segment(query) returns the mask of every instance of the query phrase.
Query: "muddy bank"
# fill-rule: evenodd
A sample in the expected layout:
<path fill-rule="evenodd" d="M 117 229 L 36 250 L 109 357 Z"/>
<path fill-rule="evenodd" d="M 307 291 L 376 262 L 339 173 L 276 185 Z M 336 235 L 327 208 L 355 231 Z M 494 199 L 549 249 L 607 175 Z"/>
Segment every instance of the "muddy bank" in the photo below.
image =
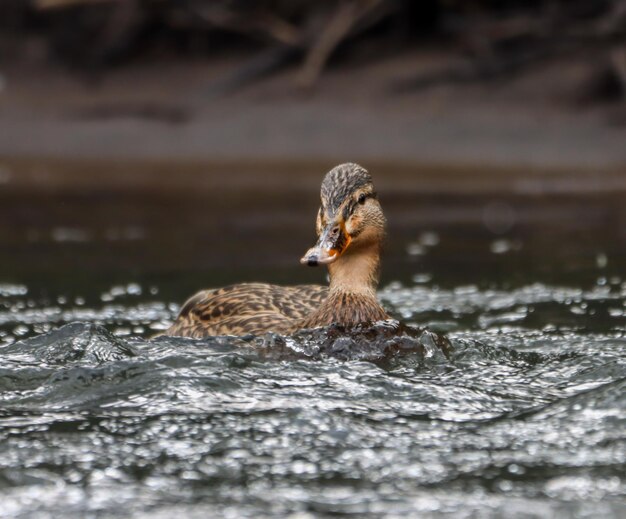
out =
<path fill-rule="evenodd" d="M 235 91 L 216 94 L 211 85 L 242 64 L 234 57 L 225 62 L 161 62 L 122 67 L 97 78 L 71 73 L 57 66 L 15 64 L 4 69 L 0 103 L 0 156 L 35 157 L 218 161 L 246 160 L 285 161 L 320 159 L 332 162 L 350 160 L 363 162 L 382 161 L 456 165 L 584 169 L 621 169 L 626 163 L 626 127 L 622 123 L 620 106 L 585 106 L 574 103 L 576 92 L 566 88 L 588 73 L 588 58 L 536 66 L 528 73 L 500 81 L 440 85 L 403 93 L 390 90 L 389 84 L 406 76 L 404 70 L 438 66 L 437 54 L 411 52 L 366 64 L 328 70 L 312 92 L 296 88 L 291 73 L 280 74 Z"/>

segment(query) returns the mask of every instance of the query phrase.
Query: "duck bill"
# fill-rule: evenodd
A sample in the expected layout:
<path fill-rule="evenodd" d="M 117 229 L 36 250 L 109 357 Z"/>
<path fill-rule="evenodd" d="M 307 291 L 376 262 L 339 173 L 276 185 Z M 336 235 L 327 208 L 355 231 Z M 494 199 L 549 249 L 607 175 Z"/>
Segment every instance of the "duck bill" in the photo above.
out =
<path fill-rule="evenodd" d="M 308 250 L 304 256 L 300 260 L 301 264 L 311 266 L 326 265 L 332 263 L 338 259 L 349 246 L 351 238 L 345 229 L 345 225 L 329 225 L 322 233 L 316 245 Z"/>

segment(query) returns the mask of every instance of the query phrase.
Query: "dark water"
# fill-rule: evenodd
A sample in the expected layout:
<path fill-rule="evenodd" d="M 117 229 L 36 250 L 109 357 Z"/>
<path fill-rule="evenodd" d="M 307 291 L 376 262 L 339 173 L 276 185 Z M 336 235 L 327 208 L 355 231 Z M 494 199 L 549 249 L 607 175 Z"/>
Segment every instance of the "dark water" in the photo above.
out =
<path fill-rule="evenodd" d="M 610 199 L 589 200 L 582 218 L 577 200 L 550 205 L 544 200 L 475 199 L 443 201 L 412 205 L 408 194 L 386 199 L 391 231 L 380 298 L 395 316 L 413 327 L 426 326 L 431 332 L 399 328 L 394 321 L 349 331 L 334 328 L 284 337 L 273 336 L 198 340 L 171 338 L 145 339 L 169 324 L 184 297 L 197 288 L 245 279 L 291 282 L 319 280 L 319 273 L 296 267 L 282 255 L 275 266 L 264 254 L 285 239 L 280 216 L 247 231 L 250 222 L 242 216 L 225 237 L 214 223 L 192 218 L 185 203 L 165 215 L 140 200 L 107 199 L 108 224 L 88 210 L 90 197 L 62 200 L 62 211 L 93 215 L 74 223 L 54 211 L 60 200 L 41 199 L 26 216 L 16 209 L 6 212 L 18 230 L 2 225 L 4 279 L 0 286 L 0 516 L 11 517 L 434 517 L 626 517 L 626 273 L 620 210 Z M 516 224 L 512 229 L 491 229 L 487 212 L 515 208 Z M 294 252 L 306 249 L 311 234 L 307 220 L 301 243 L 292 244 Z M 229 254 L 242 247 L 232 265 L 222 258 L 224 244 Z M 189 242 L 202 243 L 189 258 Z M 26 205 L 11 198 L 4 208 Z"/>

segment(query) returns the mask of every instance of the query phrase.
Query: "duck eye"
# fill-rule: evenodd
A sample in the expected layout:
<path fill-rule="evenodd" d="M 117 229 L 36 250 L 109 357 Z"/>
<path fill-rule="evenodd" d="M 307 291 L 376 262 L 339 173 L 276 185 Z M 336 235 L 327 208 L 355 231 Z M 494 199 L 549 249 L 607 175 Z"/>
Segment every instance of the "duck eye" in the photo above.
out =
<path fill-rule="evenodd" d="M 364 204 L 367 197 L 364 193 L 363 193 L 359 195 L 358 200 L 357 200 L 359 204 L 363 205 Z"/>

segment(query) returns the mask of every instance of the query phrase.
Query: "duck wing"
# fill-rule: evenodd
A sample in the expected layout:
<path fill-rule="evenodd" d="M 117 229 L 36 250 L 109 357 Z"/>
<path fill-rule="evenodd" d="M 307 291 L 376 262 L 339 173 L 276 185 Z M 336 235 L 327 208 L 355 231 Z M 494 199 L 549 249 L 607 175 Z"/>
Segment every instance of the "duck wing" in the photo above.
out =
<path fill-rule="evenodd" d="M 287 333 L 299 321 L 312 314 L 328 296 L 328 288 L 317 285 L 301 285 L 286 287 L 275 285 L 256 283 L 243 283 L 217 289 L 201 291 L 190 298 L 183 306 L 175 322 L 164 334 L 173 336 L 202 337 L 221 335 L 233 335 L 260 334 L 270 332 Z"/>

